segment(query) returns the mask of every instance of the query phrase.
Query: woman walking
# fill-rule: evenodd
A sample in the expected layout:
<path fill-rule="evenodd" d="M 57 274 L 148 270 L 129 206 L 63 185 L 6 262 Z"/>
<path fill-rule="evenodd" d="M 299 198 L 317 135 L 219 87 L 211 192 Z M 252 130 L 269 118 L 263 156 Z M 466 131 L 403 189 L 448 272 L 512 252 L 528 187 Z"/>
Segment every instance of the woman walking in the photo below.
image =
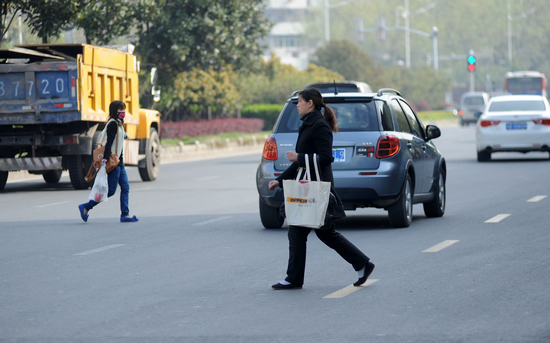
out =
<path fill-rule="evenodd" d="M 287 156 L 291 164 L 277 179 L 269 182 L 269 189 L 273 190 L 277 187 L 283 188 L 285 179 L 295 179 L 299 167 L 305 167 L 305 155 L 307 154 L 310 160 L 309 164 L 313 166 L 313 153 L 319 156 L 321 180 L 331 182 L 331 190 L 335 195 L 331 164 L 333 160 L 332 152 L 333 132 L 338 132 L 337 122 L 333 109 L 325 105 L 318 89 L 309 88 L 299 92 L 297 109 L 302 121 L 296 145 L 296 151 L 287 151 Z M 375 266 L 368 257 L 336 230 L 333 222 L 328 228 L 324 227 L 314 230 L 321 241 L 334 250 L 348 262 L 358 273 L 359 278 L 353 286 L 359 286 L 365 283 Z M 272 286 L 275 290 L 294 289 L 301 289 L 304 281 L 307 238 L 312 229 L 291 225 L 288 230 L 289 246 L 289 258 L 286 279 Z M 311 179 L 316 181 L 316 176 L 312 174 Z M 324 108 L 324 114 L 321 113 L 321 108 Z"/>
<path fill-rule="evenodd" d="M 125 102 L 114 100 L 109 107 L 109 116 L 110 118 L 105 127 L 107 137 L 105 147 L 103 161 L 106 163 L 109 159 L 112 151 L 116 152 L 120 162 L 108 175 L 108 198 L 115 194 L 117 187 L 117 183 L 121 189 L 120 199 L 121 213 L 120 222 L 137 222 L 138 218 L 135 215 L 130 218 L 128 205 L 129 201 L 129 183 L 123 160 L 123 155 L 124 139 L 126 134 L 123 127 L 126 107 Z M 79 205 L 80 214 L 83 221 L 87 222 L 89 216 L 88 212 L 99 203 L 91 199 L 89 202 Z M 117 134 L 118 136 L 118 146 L 117 143 Z"/>

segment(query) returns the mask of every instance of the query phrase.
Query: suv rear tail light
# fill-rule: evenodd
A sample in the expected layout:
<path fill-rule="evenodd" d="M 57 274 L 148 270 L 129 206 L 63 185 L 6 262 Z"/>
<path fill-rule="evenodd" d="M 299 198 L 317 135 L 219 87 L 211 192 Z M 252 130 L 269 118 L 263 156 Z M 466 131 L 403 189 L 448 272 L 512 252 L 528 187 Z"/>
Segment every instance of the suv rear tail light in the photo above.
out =
<path fill-rule="evenodd" d="M 263 153 L 263 157 L 268 160 L 273 160 L 273 161 L 278 159 L 277 147 L 275 138 L 271 137 L 266 140 L 266 141 L 264 145 Z"/>
<path fill-rule="evenodd" d="M 533 122 L 537 125 L 541 125 L 550 126 L 550 119 L 533 119 Z"/>
<path fill-rule="evenodd" d="M 486 127 L 498 125 L 501 122 L 498 120 L 482 120 L 480 123 L 481 127 Z"/>
<path fill-rule="evenodd" d="M 400 142 L 397 137 L 386 135 L 384 135 L 379 138 L 377 145 L 376 153 L 376 157 L 380 159 L 387 158 L 395 155 L 399 152 L 400 146 Z"/>

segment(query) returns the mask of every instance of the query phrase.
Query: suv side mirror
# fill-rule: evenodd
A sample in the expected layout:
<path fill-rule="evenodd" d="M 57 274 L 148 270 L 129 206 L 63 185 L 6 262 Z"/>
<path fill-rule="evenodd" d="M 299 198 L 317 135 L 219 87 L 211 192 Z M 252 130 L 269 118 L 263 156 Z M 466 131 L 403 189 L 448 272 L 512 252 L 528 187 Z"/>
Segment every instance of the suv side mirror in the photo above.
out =
<path fill-rule="evenodd" d="M 435 139 L 441 136 L 441 132 L 439 128 L 437 126 L 433 125 L 428 125 L 426 126 L 427 140 Z"/>

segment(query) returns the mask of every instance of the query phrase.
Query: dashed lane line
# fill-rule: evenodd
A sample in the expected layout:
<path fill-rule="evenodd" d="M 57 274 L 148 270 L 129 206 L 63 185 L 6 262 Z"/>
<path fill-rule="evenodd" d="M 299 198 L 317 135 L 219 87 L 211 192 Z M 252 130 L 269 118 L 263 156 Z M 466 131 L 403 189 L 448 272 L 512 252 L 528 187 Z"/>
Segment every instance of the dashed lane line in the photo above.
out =
<path fill-rule="evenodd" d="M 485 221 L 485 223 L 498 223 L 504 219 L 510 216 L 512 214 L 499 214 Z"/>
<path fill-rule="evenodd" d="M 225 217 L 221 217 L 208 220 L 205 221 L 192 224 L 193 225 L 204 225 L 220 221 L 225 220 L 233 217 L 231 216 L 223 216 Z"/>
<path fill-rule="evenodd" d="M 529 202 L 537 202 L 547 197 L 546 195 L 538 195 L 534 197 L 526 201 Z"/>
<path fill-rule="evenodd" d="M 113 244 L 115 245 L 111 245 L 90 250 L 75 254 L 73 255 L 75 256 L 79 256 L 88 255 L 107 250 L 123 246 L 126 244 Z"/>
<path fill-rule="evenodd" d="M 446 240 L 429 248 L 423 251 L 424 252 L 438 252 L 460 241 L 458 240 Z"/>
<path fill-rule="evenodd" d="M 360 286 L 356 286 L 350 285 L 337 291 L 323 297 L 324 298 L 342 298 L 357 291 L 375 283 L 376 282 L 380 280 L 378 279 L 368 279 L 365 284 L 364 284 Z"/>

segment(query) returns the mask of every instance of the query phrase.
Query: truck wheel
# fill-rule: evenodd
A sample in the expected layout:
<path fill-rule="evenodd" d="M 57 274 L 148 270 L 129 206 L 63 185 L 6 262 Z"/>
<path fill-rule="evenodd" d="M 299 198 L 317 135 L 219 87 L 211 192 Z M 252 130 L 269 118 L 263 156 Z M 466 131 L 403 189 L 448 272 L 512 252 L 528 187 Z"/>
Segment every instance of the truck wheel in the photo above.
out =
<path fill-rule="evenodd" d="M 389 219 L 391 227 L 407 227 L 411 224 L 412 220 L 412 212 L 413 206 L 412 199 L 413 201 L 412 184 L 411 179 L 409 174 L 407 174 L 403 187 L 401 191 L 399 200 L 388 208 Z"/>
<path fill-rule="evenodd" d="M 150 137 L 147 141 L 145 155 L 145 167 L 138 168 L 142 181 L 152 181 L 156 179 L 158 175 L 160 168 L 160 141 L 158 133 L 155 128 L 150 128 Z"/>
<path fill-rule="evenodd" d="M 423 204 L 425 215 L 428 217 L 442 217 L 445 211 L 446 198 L 445 175 L 444 171 L 440 171 L 439 176 L 437 181 L 437 185 L 434 190 L 436 196 L 429 202 Z"/>
<path fill-rule="evenodd" d="M 0 191 L 4 189 L 7 182 L 9 172 L 7 171 L 0 171 Z"/>
<path fill-rule="evenodd" d="M 92 181 L 91 183 L 86 182 L 85 177 L 87 174 L 92 161 L 91 155 L 68 155 L 69 161 L 69 172 L 71 183 L 74 189 L 87 189 L 92 185 Z"/>
<path fill-rule="evenodd" d="M 260 199 L 259 202 L 260 217 L 263 226 L 268 229 L 273 228 L 281 228 L 285 220 L 285 218 L 281 216 L 279 212 L 279 208 L 273 207 L 266 204 Z"/>
<path fill-rule="evenodd" d="M 57 170 L 50 170 L 46 171 L 43 175 L 43 177 L 46 183 L 53 184 L 58 183 L 61 177 L 62 173 L 63 170 L 61 169 Z"/>

